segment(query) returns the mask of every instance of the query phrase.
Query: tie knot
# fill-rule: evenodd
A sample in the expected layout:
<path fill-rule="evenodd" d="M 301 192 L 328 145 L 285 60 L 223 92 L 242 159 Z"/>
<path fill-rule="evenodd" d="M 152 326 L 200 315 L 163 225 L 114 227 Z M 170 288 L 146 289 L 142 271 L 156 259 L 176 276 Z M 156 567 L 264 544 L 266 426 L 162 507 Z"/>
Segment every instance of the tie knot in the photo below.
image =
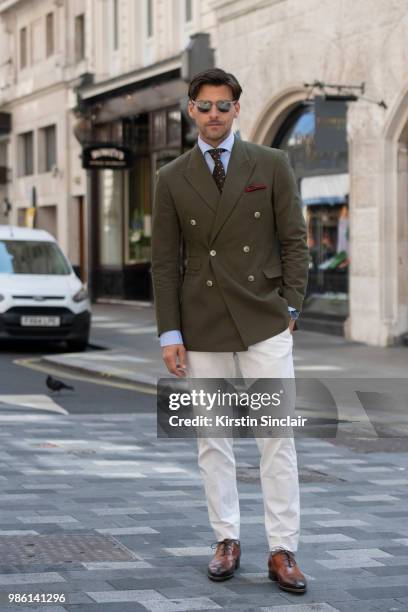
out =
<path fill-rule="evenodd" d="M 226 149 L 222 148 L 215 148 L 213 149 L 209 149 L 208 151 L 214 161 L 219 160 L 222 152 L 226 151 Z"/>

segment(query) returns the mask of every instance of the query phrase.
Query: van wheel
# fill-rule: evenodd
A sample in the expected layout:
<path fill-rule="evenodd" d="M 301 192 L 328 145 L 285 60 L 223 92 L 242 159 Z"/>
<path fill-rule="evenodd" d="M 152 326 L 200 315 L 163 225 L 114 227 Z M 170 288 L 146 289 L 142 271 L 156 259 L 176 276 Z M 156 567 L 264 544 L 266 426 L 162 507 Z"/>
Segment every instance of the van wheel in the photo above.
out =
<path fill-rule="evenodd" d="M 77 340 L 73 340 L 67 341 L 68 351 L 71 352 L 82 352 L 86 350 L 88 345 L 88 340 L 87 338 L 85 339 Z"/>

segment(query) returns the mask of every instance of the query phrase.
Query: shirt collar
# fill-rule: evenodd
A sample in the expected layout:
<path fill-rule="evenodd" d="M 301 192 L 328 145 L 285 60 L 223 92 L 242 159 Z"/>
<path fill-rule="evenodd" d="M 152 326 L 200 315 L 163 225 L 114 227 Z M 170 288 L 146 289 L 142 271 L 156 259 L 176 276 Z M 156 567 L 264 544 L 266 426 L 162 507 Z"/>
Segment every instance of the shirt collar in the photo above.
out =
<path fill-rule="evenodd" d="M 219 144 L 217 148 L 223 148 L 230 152 L 231 152 L 234 142 L 234 134 L 232 130 L 231 130 L 227 137 Z M 203 154 L 203 155 L 210 150 L 215 148 L 213 146 L 207 143 L 198 135 L 198 145 Z"/>

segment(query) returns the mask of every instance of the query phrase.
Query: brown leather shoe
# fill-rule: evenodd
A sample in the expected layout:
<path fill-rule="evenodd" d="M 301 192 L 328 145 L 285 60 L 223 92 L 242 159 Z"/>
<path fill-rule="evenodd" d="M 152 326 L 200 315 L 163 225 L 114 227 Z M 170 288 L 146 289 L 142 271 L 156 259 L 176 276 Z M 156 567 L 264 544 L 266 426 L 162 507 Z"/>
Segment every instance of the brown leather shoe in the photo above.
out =
<path fill-rule="evenodd" d="M 218 581 L 223 581 L 232 578 L 236 569 L 238 569 L 240 564 L 240 556 L 241 552 L 240 547 L 240 540 L 225 539 L 222 541 L 216 543 L 216 552 L 208 567 L 208 576 L 211 580 Z"/>
<path fill-rule="evenodd" d="M 268 561 L 269 577 L 272 580 L 277 580 L 279 587 L 283 590 L 301 594 L 306 592 L 307 587 L 306 578 L 300 570 L 295 560 L 294 553 L 286 550 L 281 550 L 270 554 Z"/>

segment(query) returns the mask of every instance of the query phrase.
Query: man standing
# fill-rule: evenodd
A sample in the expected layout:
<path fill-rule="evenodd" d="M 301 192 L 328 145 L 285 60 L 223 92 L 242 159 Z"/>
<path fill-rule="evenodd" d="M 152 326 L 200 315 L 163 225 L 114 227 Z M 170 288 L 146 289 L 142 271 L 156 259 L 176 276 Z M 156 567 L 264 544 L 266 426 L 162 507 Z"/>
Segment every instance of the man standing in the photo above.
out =
<path fill-rule="evenodd" d="M 286 153 L 280 150 L 243 141 L 235 137 L 231 131 L 233 120 L 239 115 L 241 87 L 233 75 L 215 67 L 195 75 L 189 86 L 188 112 L 199 130 L 198 141 L 194 148 L 162 168 L 158 175 L 153 213 L 152 270 L 158 331 L 166 365 L 171 374 L 196 378 L 234 378 L 236 359 L 244 378 L 294 378 L 292 333 L 306 290 L 308 271 L 308 256 L 305 225 L 295 178 Z M 299 534 L 299 487 L 294 437 L 257 439 L 261 457 L 260 470 L 265 512 L 265 524 L 270 553 L 268 563 L 269 575 L 282 589 L 298 593 L 306 592 L 306 581 L 295 560 Z M 232 438 L 198 438 L 198 461 L 206 492 L 210 522 L 217 538 L 216 552 L 209 565 L 208 576 L 213 580 L 224 580 L 232 577 L 240 562 L 240 518 Z M 184 275 L 180 265 L 180 243 L 185 242 L 187 261 Z"/>

